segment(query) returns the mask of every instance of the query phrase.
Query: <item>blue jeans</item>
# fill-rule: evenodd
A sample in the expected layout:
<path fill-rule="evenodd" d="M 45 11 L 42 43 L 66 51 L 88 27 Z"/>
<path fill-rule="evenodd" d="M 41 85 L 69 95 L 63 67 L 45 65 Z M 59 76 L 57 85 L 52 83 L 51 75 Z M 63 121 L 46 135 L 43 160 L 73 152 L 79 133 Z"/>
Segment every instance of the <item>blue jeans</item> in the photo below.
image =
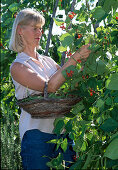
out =
<path fill-rule="evenodd" d="M 23 169 L 26 170 L 47 170 L 51 169 L 45 164 L 50 161 L 50 158 L 54 158 L 58 156 L 59 153 L 63 153 L 63 157 L 65 161 L 69 161 L 74 162 L 73 157 L 76 153 L 74 152 L 72 148 L 73 144 L 73 141 L 67 137 L 68 143 L 68 147 L 66 151 L 67 152 L 63 152 L 63 150 L 59 147 L 58 151 L 57 149 L 56 151 L 56 144 L 52 143 L 47 143 L 47 141 L 58 138 L 60 138 L 56 136 L 58 135 L 46 133 L 42 132 L 41 131 L 37 129 L 32 129 L 34 130 L 29 130 L 24 134 L 21 145 L 21 153 Z M 65 165 L 70 167 L 71 165 L 71 163 L 70 162 L 66 162 Z M 60 137 L 63 137 L 63 135 L 60 135 Z M 42 157 L 45 155 L 47 157 Z"/>

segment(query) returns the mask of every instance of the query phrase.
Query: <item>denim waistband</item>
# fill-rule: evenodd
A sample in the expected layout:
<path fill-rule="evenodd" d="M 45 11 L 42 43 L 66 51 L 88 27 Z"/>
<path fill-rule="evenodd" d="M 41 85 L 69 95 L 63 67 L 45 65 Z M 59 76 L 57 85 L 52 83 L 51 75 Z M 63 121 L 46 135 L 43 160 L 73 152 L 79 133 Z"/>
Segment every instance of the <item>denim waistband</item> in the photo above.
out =
<path fill-rule="evenodd" d="M 66 134 L 62 134 L 58 135 L 49 133 L 43 132 L 38 129 L 32 129 L 27 131 L 26 131 L 24 135 L 22 140 L 25 138 L 27 138 L 27 140 L 30 139 L 30 141 L 33 140 L 39 140 L 48 141 L 52 139 L 58 139 L 62 137 L 63 138 L 67 138 L 69 141 L 69 134 L 64 135 Z"/>

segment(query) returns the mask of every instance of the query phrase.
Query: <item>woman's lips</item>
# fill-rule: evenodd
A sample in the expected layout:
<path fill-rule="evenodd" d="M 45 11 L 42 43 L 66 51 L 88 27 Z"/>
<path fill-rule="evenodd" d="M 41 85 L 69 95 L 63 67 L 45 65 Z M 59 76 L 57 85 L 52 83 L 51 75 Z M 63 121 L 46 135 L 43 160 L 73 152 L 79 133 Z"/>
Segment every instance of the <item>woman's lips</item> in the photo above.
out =
<path fill-rule="evenodd" d="M 40 40 L 40 38 L 36 38 L 34 39 Z"/>

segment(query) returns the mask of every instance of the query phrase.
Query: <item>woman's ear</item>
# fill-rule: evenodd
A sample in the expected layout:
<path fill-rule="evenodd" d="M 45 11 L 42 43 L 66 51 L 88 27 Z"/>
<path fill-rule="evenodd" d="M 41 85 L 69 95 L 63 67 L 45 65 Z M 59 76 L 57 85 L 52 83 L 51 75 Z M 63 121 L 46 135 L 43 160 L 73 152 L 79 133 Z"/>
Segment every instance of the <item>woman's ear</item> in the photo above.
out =
<path fill-rule="evenodd" d="M 22 29 L 20 25 L 17 26 L 17 31 L 19 35 L 22 35 Z"/>

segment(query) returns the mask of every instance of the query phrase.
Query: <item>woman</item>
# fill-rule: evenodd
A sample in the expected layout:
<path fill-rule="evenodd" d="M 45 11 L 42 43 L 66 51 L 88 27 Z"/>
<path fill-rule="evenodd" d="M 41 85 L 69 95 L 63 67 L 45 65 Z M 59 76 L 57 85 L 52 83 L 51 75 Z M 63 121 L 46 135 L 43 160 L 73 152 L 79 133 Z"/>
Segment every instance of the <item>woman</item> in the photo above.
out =
<path fill-rule="evenodd" d="M 73 56 L 74 60 L 71 58 L 65 63 L 63 67 L 60 67 L 54 60 L 49 57 L 40 55 L 36 50 L 39 44 L 41 38 L 42 32 L 42 28 L 45 22 L 44 18 L 37 10 L 27 8 L 20 11 L 15 20 L 13 25 L 11 39 L 10 38 L 9 48 L 14 51 L 19 52 L 15 60 L 12 64 L 10 68 L 12 79 L 15 86 L 15 93 L 17 99 L 21 99 L 26 97 L 31 94 L 38 94 L 44 91 L 45 84 L 48 80 L 48 92 L 54 92 L 64 83 L 65 79 L 61 73 L 64 69 L 71 65 L 76 65 L 75 59 L 76 60 L 80 59 L 83 55 L 83 59 L 85 59 L 89 56 L 90 52 L 88 49 L 88 45 L 84 46 L 80 49 L 80 53 L 75 52 Z M 21 114 L 19 124 L 20 137 L 22 142 L 21 147 L 21 154 L 23 166 L 24 169 L 50 169 L 46 164 L 49 160 L 50 161 L 49 157 L 52 158 L 56 157 L 61 150 L 54 151 L 55 147 L 54 144 L 45 143 L 48 141 L 57 137 L 53 132 L 53 127 L 54 129 L 53 123 L 55 119 L 54 117 L 48 118 L 42 119 L 44 118 L 38 119 L 32 118 L 31 115 L 22 109 L 21 110 Z M 68 147 L 67 151 L 64 154 L 64 160 L 73 162 L 72 158 L 73 154 L 75 154 L 71 147 Z M 71 145 L 72 142 L 69 138 L 68 141 Z M 70 166 L 70 163 L 66 163 L 67 166 Z M 42 156 L 46 155 L 46 157 Z"/>

